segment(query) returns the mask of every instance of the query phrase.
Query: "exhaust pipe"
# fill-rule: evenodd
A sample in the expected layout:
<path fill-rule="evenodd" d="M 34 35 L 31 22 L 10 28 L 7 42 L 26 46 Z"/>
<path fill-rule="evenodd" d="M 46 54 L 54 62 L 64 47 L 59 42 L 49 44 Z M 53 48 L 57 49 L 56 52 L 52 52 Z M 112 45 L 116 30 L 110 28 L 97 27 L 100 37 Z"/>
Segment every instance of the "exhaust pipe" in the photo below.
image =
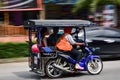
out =
<path fill-rule="evenodd" d="M 65 72 L 74 73 L 76 72 L 74 71 L 68 70 L 56 64 L 53 64 L 54 67 L 61 70 Z"/>

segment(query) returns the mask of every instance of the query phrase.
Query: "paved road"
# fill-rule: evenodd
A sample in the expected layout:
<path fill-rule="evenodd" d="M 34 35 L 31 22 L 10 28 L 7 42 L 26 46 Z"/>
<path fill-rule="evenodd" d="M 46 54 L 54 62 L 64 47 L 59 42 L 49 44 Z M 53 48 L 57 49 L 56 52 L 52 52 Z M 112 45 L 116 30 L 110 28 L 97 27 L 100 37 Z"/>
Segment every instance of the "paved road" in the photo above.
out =
<path fill-rule="evenodd" d="M 0 64 L 0 80 L 50 80 L 48 77 L 43 77 L 40 79 L 40 75 L 39 77 L 37 74 L 30 72 L 29 71 L 28 63 L 26 62 L 20 62 L 18 63 L 12 63 Z M 89 75 L 88 73 L 84 72 L 85 73 L 81 72 L 80 74 L 76 74 L 72 75 L 73 74 L 68 74 L 61 78 L 55 79 L 51 79 L 54 80 L 115 80 L 113 79 L 118 80 L 120 80 L 120 60 L 115 60 L 117 61 L 104 61 L 103 63 L 104 67 L 102 72 L 100 73 L 102 74 L 96 75 Z"/>

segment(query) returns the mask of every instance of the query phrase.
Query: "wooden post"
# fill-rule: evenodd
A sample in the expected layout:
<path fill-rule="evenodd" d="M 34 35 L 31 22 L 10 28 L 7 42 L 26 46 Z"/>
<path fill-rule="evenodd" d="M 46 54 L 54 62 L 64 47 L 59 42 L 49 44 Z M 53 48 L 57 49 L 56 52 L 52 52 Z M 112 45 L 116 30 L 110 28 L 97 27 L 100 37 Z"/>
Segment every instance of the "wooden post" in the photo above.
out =
<path fill-rule="evenodd" d="M 45 5 L 43 5 L 42 10 L 41 9 L 39 16 L 40 14 L 40 19 L 45 19 Z"/>
<path fill-rule="evenodd" d="M 43 9 L 39 11 L 39 16 L 38 14 L 39 19 L 45 19 L 45 11 L 44 4 L 42 4 L 42 0 L 37 0 L 37 6 L 38 8 L 42 8 Z"/>
<path fill-rule="evenodd" d="M 4 24 L 6 28 L 9 23 L 9 13 L 10 12 L 6 11 L 4 13 Z"/>
<path fill-rule="evenodd" d="M 9 32 L 8 31 L 9 19 L 9 13 L 10 12 L 6 11 L 4 13 L 4 25 L 5 31 L 5 35 L 8 35 Z"/>

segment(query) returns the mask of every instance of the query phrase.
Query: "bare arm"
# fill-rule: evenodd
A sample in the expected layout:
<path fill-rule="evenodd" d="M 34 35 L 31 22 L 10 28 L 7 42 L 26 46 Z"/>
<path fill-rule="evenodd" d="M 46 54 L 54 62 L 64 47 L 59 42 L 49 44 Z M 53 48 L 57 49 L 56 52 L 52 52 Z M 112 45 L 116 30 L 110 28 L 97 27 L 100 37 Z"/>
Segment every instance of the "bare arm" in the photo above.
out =
<path fill-rule="evenodd" d="M 76 42 L 72 45 L 80 45 L 78 46 L 86 45 L 84 43 Z"/>
<path fill-rule="evenodd" d="M 73 45 L 78 45 L 81 46 L 86 44 L 83 43 L 74 41 L 71 35 L 67 35 L 66 39 Z"/>
<path fill-rule="evenodd" d="M 47 45 L 47 39 L 45 38 L 43 38 L 43 42 L 46 47 Z"/>

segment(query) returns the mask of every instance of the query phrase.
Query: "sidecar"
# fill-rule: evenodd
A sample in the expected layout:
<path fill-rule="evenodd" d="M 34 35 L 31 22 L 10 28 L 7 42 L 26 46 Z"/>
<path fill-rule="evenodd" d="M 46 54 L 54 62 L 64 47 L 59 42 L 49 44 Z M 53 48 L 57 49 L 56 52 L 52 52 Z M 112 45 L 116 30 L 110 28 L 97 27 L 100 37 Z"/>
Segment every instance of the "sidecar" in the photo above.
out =
<path fill-rule="evenodd" d="M 49 59 L 53 59 L 57 57 L 57 55 L 58 51 L 56 50 L 54 46 L 52 46 L 42 47 L 41 42 L 41 36 L 40 32 L 41 28 L 46 27 L 50 28 L 57 27 L 62 27 L 60 28 L 64 27 L 62 28 L 67 27 L 73 27 L 79 29 L 79 28 L 83 28 L 88 26 L 92 26 L 95 25 L 90 22 L 91 21 L 83 20 L 28 20 L 30 21 L 26 21 L 24 24 L 24 28 L 28 30 L 28 34 L 29 42 L 28 40 L 29 48 L 29 66 L 31 70 L 30 71 L 34 72 L 40 75 L 40 76 L 44 76 L 46 73 L 45 69 L 47 61 L 49 61 Z M 34 33 L 38 34 L 37 37 L 38 42 L 37 43 L 33 40 L 33 36 L 35 35 Z M 86 34 L 84 34 L 84 41 L 86 38 Z"/>

